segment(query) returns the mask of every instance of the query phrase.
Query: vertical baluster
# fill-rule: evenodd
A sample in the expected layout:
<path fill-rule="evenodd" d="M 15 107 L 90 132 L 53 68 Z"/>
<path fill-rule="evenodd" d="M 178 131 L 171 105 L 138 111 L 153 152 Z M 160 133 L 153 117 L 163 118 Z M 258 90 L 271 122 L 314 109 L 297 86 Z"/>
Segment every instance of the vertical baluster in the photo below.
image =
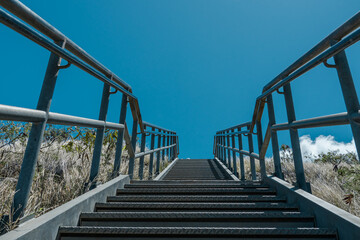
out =
<path fill-rule="evenodd" d="M 170 158 L 169 158 L 171 162 L 173 159 L 173 148 L 172 147 L 168 150 L 170 150 Z M 169 145 L 172 145 L 173 138 L 172 135 L 172 131 L 171 134 L 169 138 Z"/>
<path fill-rule="evenodd" d="M 283 174 L 281 168 L 281 164 L 280 157 L 278 140 L 277 133 L 276 131 L 271 131 L 271 137 L 273 156 L 274 166 L 275 172 L 275 176 L 280 177 L 278 178 L 284 179 Z M 274 108 L 273 103 L 272 95 L 271 94 L 267 97 L 267 101 L 269 120 L 269 124 L 272 126 L 276 124 Z"/>
<path fill-rule="evenodd" d="M 310 191 L 306 183 L 301 153 L 299 138 L 297 129 L 290 128 L 289 130 L 290 134 L 291 142 L 293 153 L 294 164 L 297 182 L 298 186 L 302 189 L 308 191 Z M 288 122 L 290 124 L 294 121 L 296 120 L 294 107 L 291 89 L 290 84 L 288 84 L 283 87 L 284 89 L 285 102 L 286 106 Z"/>
<path fill-rule="evenodd" d="M 168 162 L 171 161 L 170 156 L 171 155 L 170 152 L 170 148 L 167 149 Z M 170 132 L 168 132 L 169 135 L 167 137 L 167 146 L 171 145 L 170 144 Z"/>
<path fill-rule="evenodd" d="M 149 169 L 149 179 L 152 179 L 153 173 L 153 165 L 154 153 L 152 153 L 150 154 Z M 151 137 L 150 150 L 153 150 L 155 145 L 155 134 L 151 134 Z M 153 128 L 152 126 L 152 132 L 156 131 L 155 130 L 154 126 Z"/>
<path fill-rule="evenodd" d="M 158 151 L 156 154 L 156 174 L 158 174 L 159 168 L 160 167 L 158 167 L 160 163 L 161 151 Z M 162 138 L 160 134 L 161 134 L 161 130 L 159 130 L 159 132 L 157 144 L 157 148 L 161 148 L 161 138 Z"/>
<path fill-rule="evenodd" d="M 252 180 L 256 180 L 256 169 L 254 157 L 250 156 L 250 162 L 251 172 Z M 249 152 L 252 153 L 254 152 L 253 144 L 253 140 L 252 135 L 251 133 L 248 133 L 248 140 L 249 148 Z M 247 129 L 250 130 L 250 126 L 247 126 Z"/>
<path fill-rule="evenodd" d="M 239 154 L 240 166 L 240 178 L 241 176 L 240 180 L 245 180 L 245 175 L 244 160 L 243 153 L 240 152 Z M 242 138 L 242 134 L 239 134 L 238 136 L 238 140 L 239 150 L 243 150 Z M 239 126 L 238 131 L 241 131 L 241 127 L 240 128 Z"/>
<path fill-rule="evenodd" d="M 12 219 L 14 221 L 18 220 L 24 213 L 27 203 L 31 187 L 37 160 L 43 138 L 43 136 L 46 126 L 47 118 L 43 122 L 37 123 L 33 123 L 30 132 L 18 179 L 12 205 L 11 212 L 13 214 Z M 59 66 L 61 62 L 61 58 L 55 54 L 51 53 L 44 78 L 40 95 L 38 100 L 37 109 L 38 110 L 49 112 L 59 70 Z M 66 42 L 57 42 L 58 45 L 64 48 Z"/>
<path fill-rule="evenodd" d="M 263 143 L 263 139 L 261 123 L 260 121 L 256 121 L 257 135 L 258 144 L 259 154 L 260 154 Z M 260 170 L 262 178 L 263 180 L 266 176 L 266 170 L 265 159 L 259 159 L 260 163 Z"/>
<path fill-rule="evenodd" d="M 334 59 L 342 91 L 343 96 L 345 103 L 353 136 L 359 159 L 360 159 L 360 124 L 356 122 L 351 116 L 354 114 L 357 114 L 360 109 L 359 101 L 354 84 L 348 61 L 344 50 L 334 56 Z"/>
<path fill-rule="evenodd" d="M 162 147 L 165 147 L 166 145 L 166 141 L 165 143 L 166 139 L 166 132 L 165 130 L 163 131 L 164 135 L 162 137 Z M 159 169 L 161 164 L 162 165 L 164 164 L 165 158 L 165 150 L 166 149 L 162 150 L 162 158 L 161 163 L 159 166 Z M 159 175 L 160 171 L 158 168 L 158 171 L 157 169 Z"/>
<path fill-rule="evenodd" d="M 226 147 L 225 149 L 226 144 L 226 140 L 225 136 L 222 136 L 222 140 L 223 150 L 222 148 L 223 162 L 225 166 L 226 164 Z M 227 132 L 224 131 L 220 133 L 224 134 Z"/>
<path fill-rule="evenodd" d="M 124 129 L 120 129 L 119 131 L 118 129 L 118 134 L 116 146 L 115 156 L 113 174 L 112 172 L 112 177 L 115 177 L 119 175 L 119 173 L 121 165 L 121 160 L 123 144 L 124 133 Z M 123 93 L 122 99 L 120 115 L 119 123 L 121 124 L 125 124 L 126 117 L 127 107 L 128 100 L 126 95 L 124 94 Z"/>
<path fill-rule="evenodd" d="M 100 163 L 102 147 L 104 138 L 105 131 L 105 127 L 100 127 L 102 128 L 97 128 L 95 141 L 93 155 L 90 173 L 89 182 L 90 186 L 90 190 L 96 187 L 97 178 L 98 176 Z M 99 116 L 99 120 L 105 121 L 106 119 L 108 108 L 110 93 L 110 86 L 104 82 L 102 97 Z"/>
<path fill-rule="evenodd" d="M 227 154 L 228 158 L 227 161 L 227 165 L 230 171 L 232 171 L 231 162 L 231 153 L 229 148 L 227 150 Z M 230 135 L 227 135 L 227 147 L 232 147 L 231 146 L 230 139 Z M 230 130 L 228 130 L 227 133 L 230 133 Z"/>
<path fill-rule="evenodd" d="M 134 148 L 134 154 L 136 151 L 137 136 L 138 120 L 133 120 L 132 133 L 131 143 L 133 150 Z M 130 157 L 129 161 L 129 165 L 128 174 L 130 178 L 130 179 L 134 179 L 133 178 L 134 169 L 135 157 Z"/>
<path fill-rule="evenodd" d="M 146 132 L 146 126 L 144 126 L 144 131 L 141 135 L 141 141 L 140 152 L 145 152 L 146 139 L 146 135 L 145 130 Z M 138 173 L 140 181 L 141 180 L 143 179 L 143 175 L 144 161 L 144 157 L 146 156 L 141 156 L 139 162 L 139 168 Z"/>
<path fill-rule="evenodd" d="M 232 171 L 231 162 L 231 152 L 229 148 L 227 149 L 228 151 L 228 155 L 227 153 L 228 159 L 227 164 L 229 169 L 231 170 L 229 171 Z M 226 137 L 227 143 L 227 147 L 231 147 L 230 139 L 230 135 L 227 135 Z M 230 129 L 229 131 L 226 132 L 229 133 L 230 133 Z"/>
<path fill-rule="evenodd" d="M 236 152 L 234 150 L 232 151 L 233 157 L 232 155 L 233 159 L 233 171 L 234 175 L 238 177 L 237 167 Z M 232 143 L 232 148 L 235 149 L 235 137 L 234 133 L 231 137 Z M 234 129 L 231 131 L 234 132 Z"/>

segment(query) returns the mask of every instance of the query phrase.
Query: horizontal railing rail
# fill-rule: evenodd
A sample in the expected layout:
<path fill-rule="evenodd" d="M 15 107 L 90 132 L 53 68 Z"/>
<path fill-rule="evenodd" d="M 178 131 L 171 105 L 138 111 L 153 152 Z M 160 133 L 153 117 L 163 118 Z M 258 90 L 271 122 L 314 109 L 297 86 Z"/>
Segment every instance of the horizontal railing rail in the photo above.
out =
<path fill-rule="evenodd" d="M 274 175 L 283 179 L 283 174 L 281 168 L 279 146 L 277 135 L 277 131 L 289 130 L 296 176 L 297 186 L 307 191 L 311 191 L 310 186 L 306 181 L 304 171 L 299 139 L 298 133 L 298 129 L 341 125 L 350 124 L 358 156 L 360 156 L 360 105 L 345 52 L 346 49 L 360 40 L 360 11 L 329 35 L 319 43 L 276 77 L 264 87 L 261 95 L 256 100 L 252 121 L 234 126 L 223 130 L 217 131 L 214 140 L 214 155 L 222 161 L 237 175 L 237 154 L 239 155 L 241 179 L 245 180 L 244 161 L 244 155 L 250 157 L 250 161 L 251 175 L 252 179 L 256 179 L 255 159 L 260 160 L 260 169 L 262 178 L 266 176 L 265 161 L 265 154 L 271 141 L 273 156 L 273 160 L 275 172 Z M 321 64 L 322 62 L 326 67 L 336 69 L 338 75 L 343 96 L 345 102 L 346 112 L 299 120 L 296 119 L 290 83 L 306 72 Z M 272 96 L 274 93 L 283 94 L 286 107 L 288 122 L 277 124 L 275 118 L 274 106 Z M 261 124 L 263 111 L 267 104 L 268 114 L 268 126 L 264 137 L 263 138 Z M 243 135 L 248 137 L 249 151 L 243 150 L 242 139 Z M 253 141 L 253 136 L 257 136 L 258 154 L 254 152 Z M 330 64 L 326 61 L 332 57 L 334 60 L 335 64 Z M 246 130 L 241 129 L 246 126 Z M 283 87 L 283 91 L 279 90 Z"/>
<path fill-rule="evenodd" d="M 19 1 L 15 0 L 0 1 L 0 5 L 5 9 L 0 9 L 0 22 L 51 52 L 36 109 L 24 108 L 0 104 L 0 120 L 31 122 L 32 124 L 17 183 L 11 210 L 12 214 L 11 218 L 14 223 L 23 215 L 27 204 L 37 161 L 45 130 L 46 124 L 64 125 L 82 127 L 97 128 L 89 178 L 87 186 L 91 189 L 95 187 L 99 173 L 100 161 L 104 139 L 105 129 L 118 130 L 112 178 L 120 175 L 120 167 L 122 159 L 123 142 L 125 142 L 129 158 L 128 174 L 130 178 L 134 178 L 135 159 L 140 158 L 139 168 L 141 172 L 138 177 L 143 180 L 144 156 L 150 155 L 149 179 L 153 177 L 152 169 L 154 156 L 156 153 L 156 169 L 155 174 L 159 174 L 161 164 L 165 161 L 170 161 L 176 158 L 179 153 L 178 137 L 175 132 L 143 121 L 138 101 L 129 84 L 124 81 L 76 44 L 66 36 Z M 59 72 L 71 66 L 75 66 L 96 78 L 104 83 L 100 108 L 98 119 L 93 119 L 57 113 L 50 112 L 51 101 Z M 122 93 L 122 98 L 119 123 L 110 122 L 106 120 L 111 95 L 118 92 Z M 131 136 L 125 121 L 128 103 L 131 110 L 133 121 Z M 150 148 L 146 149 L 146 136 L 151 136 Z M 138 134 L 142 135 L 140 143 L 137 143 Z M 154 148 L 156 136 L 158 140 L 157 148 Z M 62 60 L 66 60 L 67 64 L 61 65 Z M 139 144 L 141 151 L 136 151 Z M 146 128 L 151 128 L 151 131 L 146 131 Z M 3 218 L 4 222 L 10 218 Z M 140 126 L 140 133 L 137 132 Z M 116 91 L 111 91 L 112 87 Z"/>

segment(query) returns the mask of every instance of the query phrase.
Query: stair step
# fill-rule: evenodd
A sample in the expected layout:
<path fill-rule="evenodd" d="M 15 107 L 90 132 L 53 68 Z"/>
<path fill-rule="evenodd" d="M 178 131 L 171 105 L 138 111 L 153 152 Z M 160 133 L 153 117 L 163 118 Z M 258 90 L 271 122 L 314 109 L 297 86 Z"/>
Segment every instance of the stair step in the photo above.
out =
<path fill-rule="evenodd" d="M 265 211 L 274 211 L 278 210 L 285 211 L 298 211 L 298 207 L 293 205 L 289 205 L 284 203 L 156 203 L 158 202 L 150 203 L 145 203 L 139 202 L 137 203 L 96 203 L 95 208 L 95 212 L 125 211 L 135 211 L 133 210 L 141 211 L 145 210 L 150 211 L 166 211 L 170 210 L 175 211 L 207 211 L 249 211 L 253 210 L 258 211 L 260 210 Z"/>
<path fill-rule="evenodd" d="M 260 196 L 254 196 L 240 195 L 236 196 L 206 195 L 158 195 L 154 196 L 148 195 L 122 195 L 120 196 L 111 196 L 107 197 L 107 202 L 236 202 L 234 203 L 241 202 L 286 202 L 286 197 L 281 197 L 268 195 Z"/>
<path fill-rule="evenodd" d="M 257 212 L 174 212 L 98 212 L 80 213 L 80 226 L 86 226 L 135 227 L 314 227 L 314 218 L 315 217 L 298 212 L 263 212 L 261 211 Z"/>
<path fill-rule="evenodd" d="M 153 180 L 131 180 L 130 183 L 133 184 L 194 184 L 192 183 L 199 184 L 203 184 L 201 183 L 210 184 L 215 183 L 224 184 L 228 184 L 226 183 L 233 184 L 237 184 L 254 185 L 261 184 L 261 181 L 244 181 L 224 180 L 209 180 L 211 181 L 205 180 L 163 180 L 159 181 Z"/>
<path fill-rule="evenodd" d="M 162 194 L 171 195 L 175 194 L 198 195 L 208 195 L 212 194 L 231 195 L 276 195 L 276 191 L 265 188 L 248 189 L 236 188 L 223 188 L 225 189 L 217 188 L 158 188 L 160 189 L 152 188 L 129 188 L 127 189 L 117 189 L 117 195 L 129 194 L 149 194 L 153 195 L 158 194 Z"/>
<path fill-rule="evenodd" d="M 263 239 L 308 239 L 336 240 L 336 230 L 324 228 L 240 228 L 226 228 L 214 227 L 210 228 L 200 227 L 85 227 L 81 227 L 60 227 L 58 237 L 62 240 L 87 239 L 91 240 L 100 239 L 113 239 L 123 237 L 129 240 L 145 238 L 149 240 L 156 239 L 164 239 L 175 238 L 179 240 L 186 239 L 221 239 L 234 240 L 239 238 L 256 240 Z"/>
<path fill-rule="evenodd" d="M 165 184 L 148 183 L 146 184 L 137 183 L 133 184 L 125 184 L 124 187 L 125 189 L 134 188 L 185 188 L 245 188 L 269 188 L 269 186 L 267 185 L 262 185 L 258 184 L 256 185 L 252 185 L 248 184 L 248 185 L 238 183 L 234 183 L 232 184 L 228 183 L 220 184 L 221 183 L 211 184 L 205 183 L 199 184 L 193 183 L 195 184 L 181 184 L 183 183 L 173 184 L 169 183 Z"/>

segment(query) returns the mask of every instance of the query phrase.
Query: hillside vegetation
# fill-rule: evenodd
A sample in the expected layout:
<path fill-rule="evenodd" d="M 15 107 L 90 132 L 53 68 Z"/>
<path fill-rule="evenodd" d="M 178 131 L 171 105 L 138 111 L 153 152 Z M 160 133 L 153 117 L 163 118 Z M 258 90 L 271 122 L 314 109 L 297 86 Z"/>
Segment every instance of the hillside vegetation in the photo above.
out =
<path fill-rule="evenodd" d="M 44 138 L 36 168 L 30 196 L 25 215 L 30 216 L 38 216 L 80 195 L 86 191 L 84 187 L 88 179 L 89 175 L 95 136 L 95 129 L 72 127 L 62 127 L 49 125 L 46 129 Z M 304 165 L 306 177 L 311 183 L 313 194 L 355 215 L 360 216 L 359 196 L 360 190 L 360 167 L 354 153 L 341 154 L 335 151 L 313 157 L 314 161 L 305 161 Z M 0 125 L 0 215 L 9 215 L 13 197 L 31 124 L 25 123 L 17 123 L 2 121 Z M 101 159 L 100 172 L 97 181 L 103 183 L 112 178 L 112 174 L 117 135 L 117 131 L 106 131 Z M 291 183 L 295 183 L 295 176 L 291 149 L 283 145 L 281 149 L 282 163 L 282 168 L 285 176 L 285 180 Z M 125 147 L 122 155 L 121 174 L 127 174 L 129 158 Z M 144 178 L 148 180 L 149 156 L 145 156 Z M 249 159 L 245 159 L 246 178 L 250 180 L 250 168 Z M 271 159 L 266 159 L 268 173 L 273 173 L 273 164 Z M 134 176 L 136 180 L 139 166 L 137 158 L 135 165 Z M 161 164 L 160 170 L 166 167 L 167 160 Z M 10 224 L 7 228 L 11 229 L 14 226 Z M 259 167 L 257 162 L 257 168 L 259 173 Z"/>
<path fill-rule="evenodd" d="M 25 214 L 25 216 L 38 216 L 62 204 L 71 200 L 88 190 L 84 187 L 89 177 L 90 169 L 95 138 L 95 130 L 86 128 L 72 127 L 62 127 L 49 125 L 46 130 L 35 172 L 31 191 Z M 1 122 L 0 133 L 0 215 L 9 215 L 17 181 L 19 174 L 29 132 L 31 125 L 27 123 Z M 106 131 L 100 166 L 100 172 L 97 180 L 100 184 L 112 179 L 113 163 L 114 159 L 117 135 L 117 131 Z M 128 169 L 129 157 L 126 149 L 124 146 L 122 155 L 121 168 L 121 173 L 126 174 Z M 144 178 L 149 179 L 149 154 L 144 158 Z M 138 158 L 135 163 L 134 175 L 134 179 L 137 179 L 138 165 Z M 161 166 L 160 170 L 167 166 L 164 161 Z"/>
<path fill-rule="evenodd" d="M 340 154 L 338 151 L 331 151 L 329 152 L 320 154 L 316 156 L 305 156 L 304 167 L 306 181 L 311 183 L 312 194 L 334 205 L 359 217 L 360 217 L 360 165 L 355 153 Z M 296 183 L 295 171 L 293 162 L 292 151 L 288 146 L 282 145 L 281 150 L 280 148 L 282 170 L 286 181 L 292 184 Z M 274 170 L 273 162 L 272 158 L 268 158 L 266 161 L 267 174 L 273 174 Z M 245 174 L 247 179 L 251 178 L 250 162 L 249 158 L 245 158 Z M 260 172 L 260 167 L 258 161 L 256 163 L 257 174 Z"/>

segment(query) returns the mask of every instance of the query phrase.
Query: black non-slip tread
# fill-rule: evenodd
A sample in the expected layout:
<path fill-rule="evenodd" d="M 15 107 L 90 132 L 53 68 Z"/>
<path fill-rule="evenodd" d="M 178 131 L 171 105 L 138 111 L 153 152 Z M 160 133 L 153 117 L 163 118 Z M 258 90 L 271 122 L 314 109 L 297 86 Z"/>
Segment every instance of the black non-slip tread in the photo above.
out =
<path fill-rule="evenodd" d="M 72 227 L 63 226 L 59 228 L 59 237 L 64 236 L 103 237 L 134 237 L 202 237 L 206 238 L 213 237 L 217 238 L 226 237 L 247 237 L 254 238 L 252 237 L 269 238 L 303 238 L 313 237 L 320 238 L 332 238 L 336 239 L 336 230 L 325 228 L 248 228 L 233 228 L 229 227 L 225 228 L 210 227 L 88 227 L 84 226 Z"/>
<path fill-rule="evenodd" d="M 194 188 L 244 188 L 242 189 L 251 188 L 269 188 L 269 185 L 263 184 L 254 184 L 250 185 L 250 184 L 247 185 L 235 183 L 234 184 L 226 183 L 222 184 L 216 183 L 205 183 L 199 184 L 201 183 L 184 184 L 178 183 L 170 184 L 172 183 L 162 184 L 151 183 L 145 184 L 137 183 L 135 184 L 125 184 L 124 187 L 125 189 L 142 188 Z"/>
<path fill-rule="evenodd" d="M 175 227 L 179 226 L 186 227 L 267 227 L 314 227 L 314 219 L 312 216 L 298 212 L 265 212 L 261 211 L 259 212 L 103 212 L 81 213 L 79 224 L 82 226 L 111 226 L 115 227 L 119 226 L 128 227 L 163 227 Z"/>
<path fill-rule="evenodd" d="M 245 195 L 231 196 L 214 195 L 210 196 L 206 195 L 158 195 L 154 196 L 148 195 L 123 195 L 119 196 L 111 196 L 107 197 L 107 202 L 287 202 L 285 197 L 272 196 L 268 195 L 262 196 L 249 196 Z"/>
<path fill-rule="evenodd" d="M 140 188 L 136 189 L 117 189 L 117 195 L 129 194 L 143 194 L 141 195 L 149 194 L 154 195 L 158 194 L 165 195 L 183 194 L 188 195 L 209 195 L 214 194 L 219 195 L 217 194 L 226 195 L 276 195 L 276 191 L 266 188 L 247 189 L 237 188 L 223 188 L 225 189 L 217 188 L 163 188 L 155 189 Z"/>
<path fill-rule="evenodd" d="M 164 177 L 163 180 L 179 180 L 184 179 L 215 180 L 219 179 L 226 180 L 232 179 L 230 175 L 216 163 L 216 160 L 212 159 L 193 159 L 189 160 L 178 160 Z"/>
<path fill-rule="evenodd" d="M 264 211 L 273 211 L 277 210 L 286 211 L 298 211 L 298 207 L 294 205 L 290 205 L 285 203 L 225 203 L 170 203 L 156 202 L 152 203 L 136 202 L 138 203 L 129 202 L 127 203 L 122 202 L 118 203 L 95 203 L 95 211 L 118 211 L 145 210 L 150 211 L 157 210 L 161 211 L 168 210 L 177 211 L 181 210 L 204 211 L 223 211 L 227 210 L 232 211 L 247 211 L 252 210 L 257 211 L 261 210 Z"/>
<path fill-rule="evenodd" d="M 274 212 L 253 211 L 245 212 L 204 212 L 183 212 L 179 211 L 165 212 L 153 212 L 147 211 L 145 212 L 82 212 L 80 215 L 80 219 L 113 219 L 117 220 L 122 219 L 134 219 L 147 218 L 155 220 L 172 219 L 178 219 L 182 218 L 187 219 L 197 219 L 201 218 L 208 219 L 238 219 L 242 218 L 247 219 L 274 218 L 279 219 L 287 218 L 292 219 L 307 219 L 311 221 L 315 218 L 311 215 L 298 212 L 284 212 L 280 211 Z"/>

